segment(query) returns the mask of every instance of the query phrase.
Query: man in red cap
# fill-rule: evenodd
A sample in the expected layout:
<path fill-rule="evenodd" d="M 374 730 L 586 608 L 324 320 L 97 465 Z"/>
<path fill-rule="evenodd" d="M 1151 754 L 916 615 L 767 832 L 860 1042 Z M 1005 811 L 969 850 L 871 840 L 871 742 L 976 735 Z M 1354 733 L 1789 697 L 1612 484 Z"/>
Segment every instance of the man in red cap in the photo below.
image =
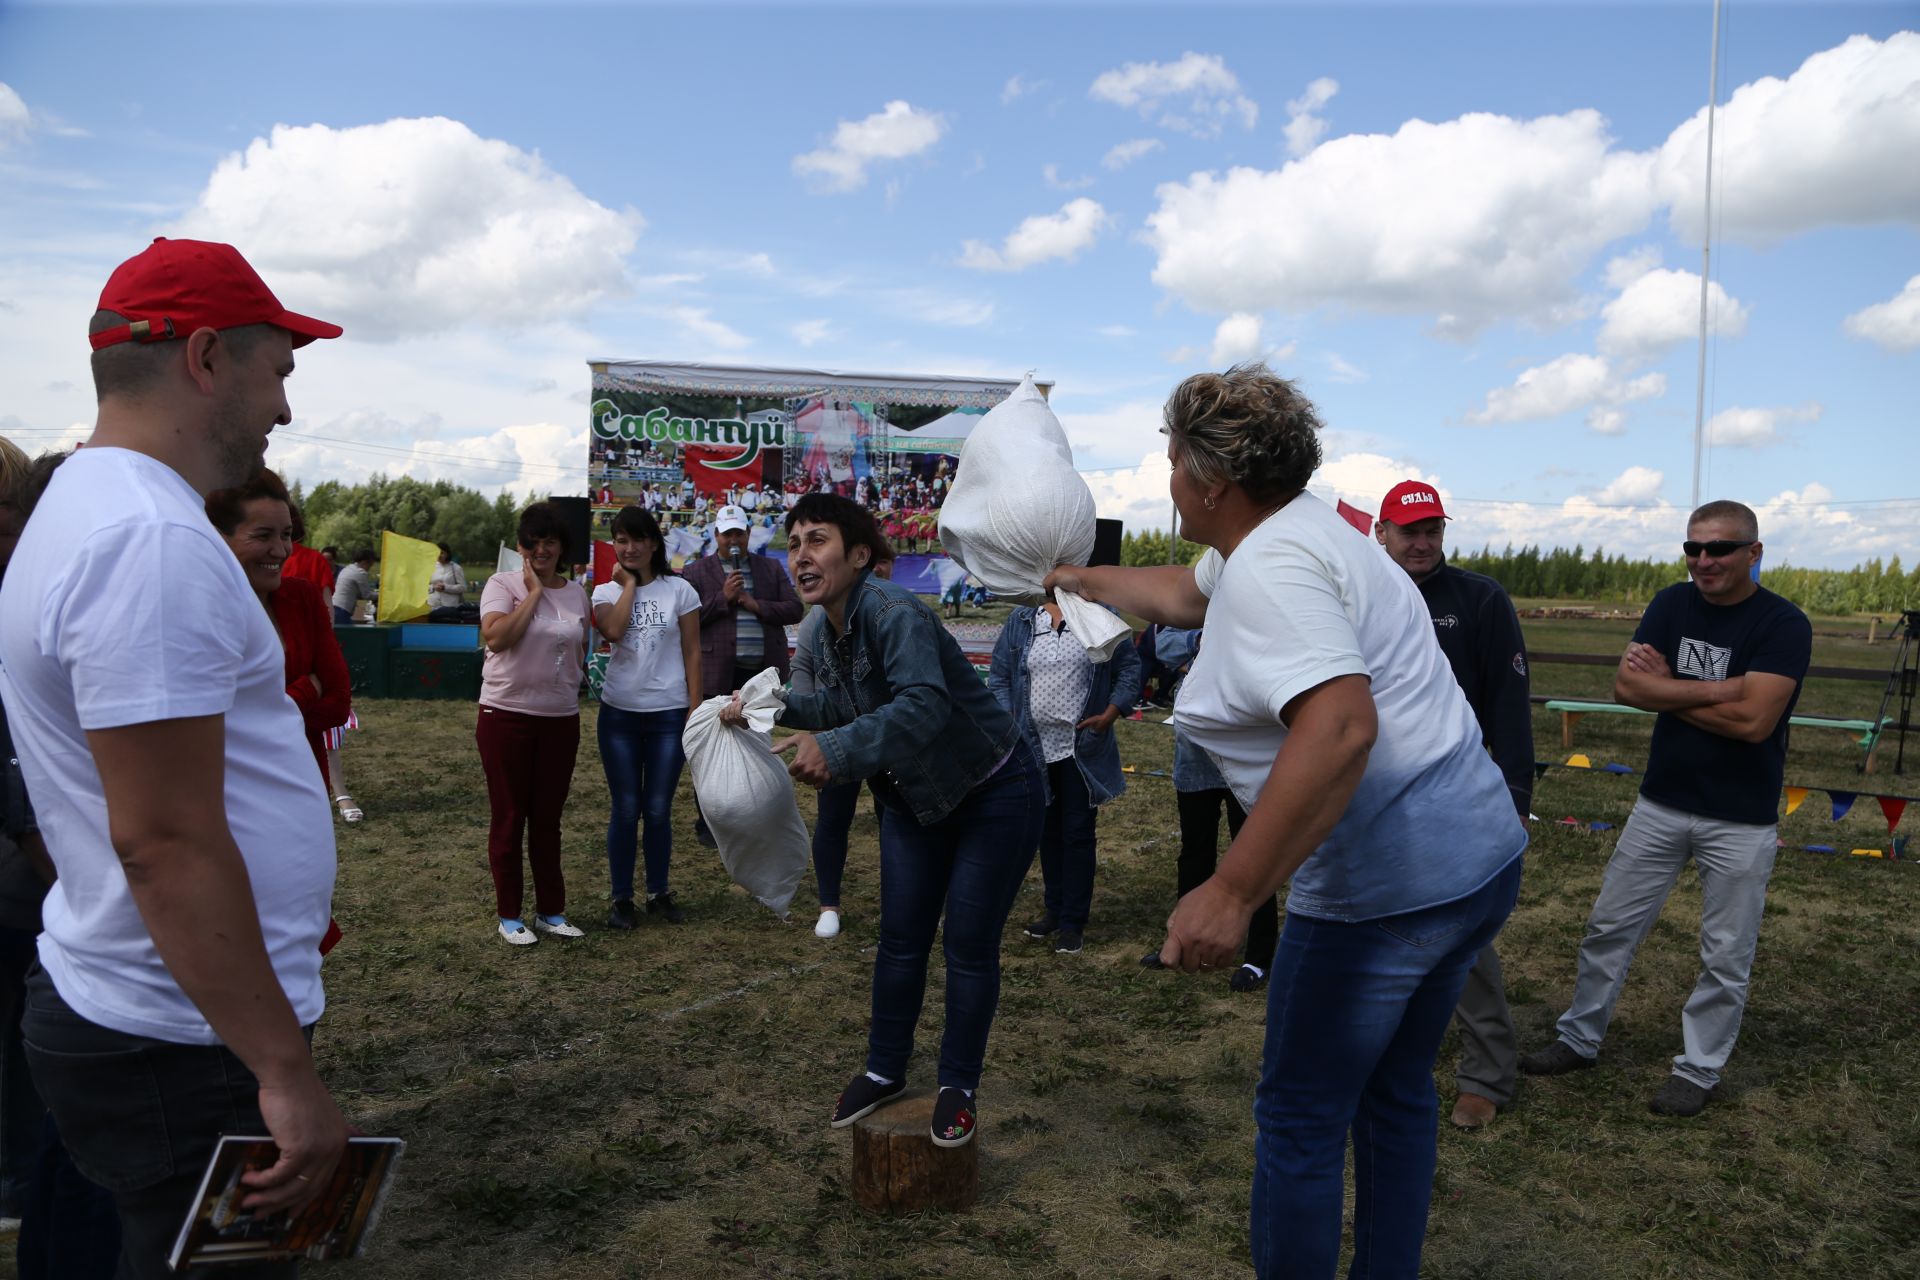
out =
<path fill-rule="evenodd" d="M 1534 774 L 1531 709 L 1525 647 L 1516 612 L 1503 587 L 1492 579 L 1447 565 L 1444 555 L 1445 512 L 1435 488 L 1424 482 L 1409 480 L 1392 487 L 1382 501 L 1374 535 L 1390 556 L 1414 580 L 1430 612 L 1438 640 L 1480 726 L 1486 748 L 1500 768 L 1522 822 L 1527 822 Z M 1460 1128 L 1483 1128 L 1513 1097 L 1519 1053 L 1499 959 L 1491 942 L 1479 954 L 1456 1009 L 1463 1050 L 1456 1078 L 1458 1094 L 1451 1121 Z"/>
<path fill-rule="evenodd" d="M 245 1176 L 244 1208 L 266 1212 L 301 1205 L 321 1190 L 343 1151 L 348 1126 L 316 1072 L 307 1038 L 324 1005 L 319 968 L 336 866 L 330 811 L 285 684 L 280 641 L 231 552 L 204 515 L 205 493 L 244 482 L 260 466 L 270 431 L 291 421 L 284 386 L 296 348 L 341 328 L 288 311 L 232 246 L 162 238 L 111 274 L 90 328 L 99 416 L 91 440 L 56 472 L 25 531 L 0 593 L 0 688 L 57 880 L 47 899 L 23 1026 L 30 1067 L 77 1168 L 114 1195 L 124 1231 L 120 1277 L 159 1277 L 219 1133 L 269 1133 L 280 1149 L 274 1165 Z M 284 1265 L 227 1268 L 230 1276 L 291 1275 Z"/>

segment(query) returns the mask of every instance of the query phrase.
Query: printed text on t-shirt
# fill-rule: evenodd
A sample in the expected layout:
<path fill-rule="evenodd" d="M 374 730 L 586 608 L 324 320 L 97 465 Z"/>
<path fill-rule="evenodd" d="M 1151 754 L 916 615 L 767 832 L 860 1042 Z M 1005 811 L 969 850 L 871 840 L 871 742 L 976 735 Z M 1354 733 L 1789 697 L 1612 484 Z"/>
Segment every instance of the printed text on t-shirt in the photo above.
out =
<path fill-rule="evenodd" d="M 1722 681 L 1726 679 L 1733 650 L 1682 636 L 1679 647 L 1678 674 L 1710 681 Z"/>

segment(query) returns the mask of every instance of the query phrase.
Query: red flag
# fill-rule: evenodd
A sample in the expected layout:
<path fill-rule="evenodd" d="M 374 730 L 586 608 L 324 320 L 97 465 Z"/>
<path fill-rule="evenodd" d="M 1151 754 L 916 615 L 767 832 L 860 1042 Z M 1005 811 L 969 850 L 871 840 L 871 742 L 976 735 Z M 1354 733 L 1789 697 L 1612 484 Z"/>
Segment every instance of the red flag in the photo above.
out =
<path fill-rule="evenodd" d="M 1341 499 L 1336 504 L 1336 511 L 1364 536 L 1371 535 L 1373 528 L 1373 518 L 1367 513 Z"/>
<path fill-rule="evenodd" d="M 697 492 L 714 495 L 734 486 L 759 485 L 762 471 L 762 459 L 757 449 L 750 453 L 738 446 L 687 445 L 682 447 L 681 460 L 684 474 L 693 480 Z"/>
<path fill-rule="evenodd" d="M 1890 835 L 1895 830 L 1903 814 L 1908 801 L 1903 798 L 1887 796 L 1878 796 L 1877 800 L 1889 827 Z"/>
<path fill-rule="evenodd" d="M 611 581 L 617 562 L 612 542 L 604 540 L 597 540 L 593 543 L 592 566 L 592 577 L 596 586 Z"/>

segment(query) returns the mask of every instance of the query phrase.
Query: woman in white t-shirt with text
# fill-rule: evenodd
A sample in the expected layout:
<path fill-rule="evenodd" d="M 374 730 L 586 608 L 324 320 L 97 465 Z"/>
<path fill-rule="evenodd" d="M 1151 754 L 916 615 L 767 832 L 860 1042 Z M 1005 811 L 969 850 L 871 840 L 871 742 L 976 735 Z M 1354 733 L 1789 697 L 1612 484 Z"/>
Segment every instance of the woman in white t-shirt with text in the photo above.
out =
<path fill-rule="evenodd" d="M 612 804 L 606 843 L 612 902 L 607 924 L 624 930 L 635 927 L 634 881 L 637 828 L 645 860 L 646 910 L 676 924 L 685 920 L 669 886 L 672 802 L 685 758 L 681 740 L 685 722 L 700 689 L 699 594 L 669 568 L 663 535 L 652 513 L 630 504 L 615 515 L 611 531 L 617 566 L 610 581 L 595 588 L 592 598 L 594 625 L 613 648 L 600 699 L 598 738 Z"/>

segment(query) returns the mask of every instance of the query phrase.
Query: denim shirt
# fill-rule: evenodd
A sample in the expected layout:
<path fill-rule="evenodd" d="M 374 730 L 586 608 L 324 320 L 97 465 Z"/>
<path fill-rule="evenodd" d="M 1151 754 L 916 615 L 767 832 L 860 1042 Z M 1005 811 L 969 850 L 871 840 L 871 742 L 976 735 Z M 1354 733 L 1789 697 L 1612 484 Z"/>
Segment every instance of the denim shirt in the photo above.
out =
<path fill-rule="evenodd" d="M 846 630 L 836 638 L 823 609 L 813 609 L 801 624 L 797 646 L 809 656 L 815 689 L 789 692 L 781 723 L 814 732 L 834 781 L 872 778 L 878 793 L 898 800 L 921 824 L 935 823 L 952 811 L 971 790 L 990 777 L 1020 739 L 1017 726 L 981 682 L 975 670 L 933 611 L 905 588 L 866 571 L 846 601 Z"/>
<path fill-rule="evenodd" d="M 1022 606 L 1009 615 L 994 650 L 988 686 L 997 700 L 1018 722 L 1021 734 L 1036 762 L 1044 760 L 1037 731 L 1030 715 L 1027 658 L 1033 642 L 1036 608 Z M 1138 700 L 1142 688 L 1141 665 L 1135 646 L 1122 642 L 1107 662 L 1092 664 L 1089 694 L 1081 719 L 1100 714 L 1111 704 L 1129 712 Z M 1110 727 L 1105 733 L 1082 729 L 1075 734 L 1074 756 L 1096 807 L 1126 790 L 1115 735 Z M 1041 769 L 1043 793 L 1048 804 L 1052 804 L 1052 794 Z"/>

